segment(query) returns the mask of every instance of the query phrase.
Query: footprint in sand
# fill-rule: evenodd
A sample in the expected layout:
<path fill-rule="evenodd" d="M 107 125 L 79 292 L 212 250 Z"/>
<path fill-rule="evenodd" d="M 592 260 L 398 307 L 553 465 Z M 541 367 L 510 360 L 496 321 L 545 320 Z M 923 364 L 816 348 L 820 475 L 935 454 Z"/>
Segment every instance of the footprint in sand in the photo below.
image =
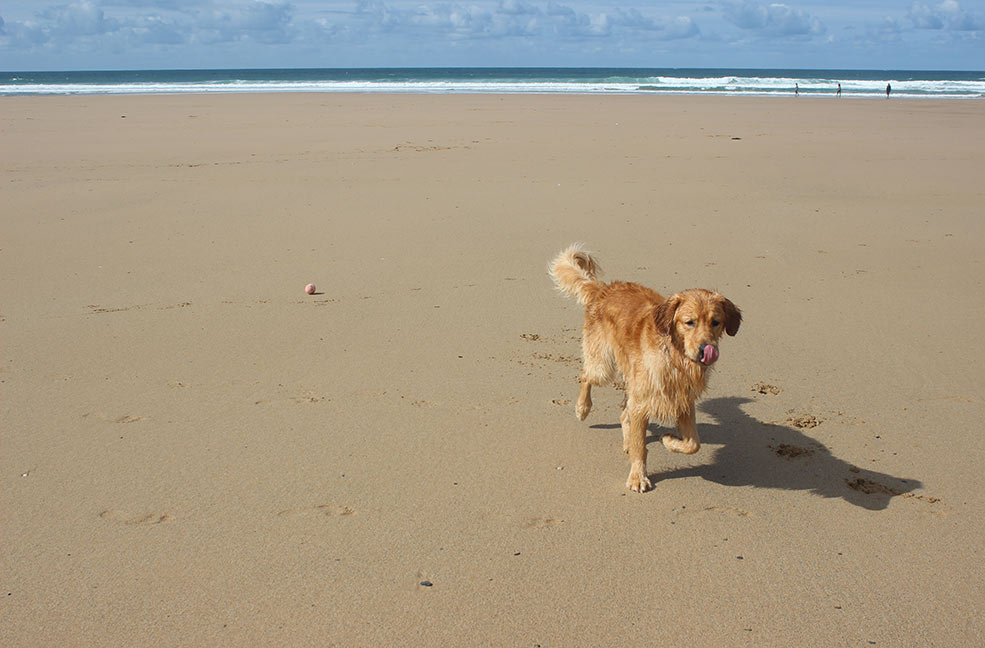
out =
<path fill-rule="evenodd" d="M 777 386 L 761 381 L 760 381 L 751 386 L 751 391 L 766 395 L 767 394 L 772 395 L 776 395 L 780 394 L 782 390 Z"/>
<path fill-rule="evenodd" d="M 799 429 L 808 429 L 816 427 L 822 423 L 824 420 L 812 415 L 803 415 L 801 416 L 787 417 L 786 422 Z"/>
<path fill-rule="evenodd" d="M 90 309 L 91 313 L 98 314 L 102 314 L 120 312 L 125 312 L 131 310 L 138 310 L 142 308 L 142 305 L 138 305 L 123 307 L 106 307 L 96 304 L 91 304 L 86 307 Z"/>
<path fill-rule="evenodd" d="M 407 142 L 408 143 L 395 146 L 392 150 L 395 152 L 411 151 L 416 152 L 429 152 L 450 150 L 454 148 L 471 148 L 468 146 L 461 147 L 457 146 L 437 145 L 419 145 Z"/>
<path fill-rule="evenodd" d="M 700 513 L 709 514 L 707 513 L 739 517 L 747 517 L 751 515 L 750 511 L 741 508 L 724 505 L 713 505 L 698 508 L 682 506 L 680 510 L 675 510 L 677 515 L 701 514 Z"/>
<path fill-rule="evenodd" d="M 520 525 L 524 528 L 529 528 L 542 529 L 556 527 L 565 523 L 566 522 L 562 519 L 547 517 L 534 517 L 526 520 Z"/>
<path fill-rule="evenodd" d="M 559 363 L 577 363 L 580 361 L 577 357 L 561 354 L 556 355 L 551 353 L 533 353 L 532 357 L 537 360 L 542 360 L 551 361 Z"/>
<path fill-rule="evenodd" d="M 154 525 L 172 521 L 175 519 L 170 513 L 154 513 L 142 515 L 134 515 L 115 509 L 109 509 L 99 513 L 99 518 L 129 525 L 139 525 L 143 526 L 150 525 Z"/>
<path fill-rule="evenodd" d="M 422 571 L 416 571 L 415 574 L 416 589 L 421 590 L 427 590 L 434 587 L 434 582 Z"/>
<path fill-rule="evenodd" d="M 254 401 L 254 405 L 268 405 L 274 403 L 286 401 L 291 401 L 298 404 L 311 403 L 317 403 L 327 400 L 322 396 L 320 396 L 311 392 L 305 392 L 301 394 L 290 396 L 284 396 L 268 399 L 262 399 Z"/>
<path fill-rule="evenodd" d="M 278 512 L 278 517 L 301 518 L 318 517 L 322 516 L 333 517 L 341 517 L 355 515 L 356 509 L 346 505 L 340 506 L 323 504 L 311 507 L 298 509 L 289 509 Z"/>
<path fill-rule="evenodd" d="M 90 419 L 98 421 L 107 422 L 111 421 L 120 424 L 127 424 L 142 421 L 147 417 L 139 416 L 125 415 L 117 417 L 111 417 L 102 412 L 90 412 L 82 415 L 82 419 Z"/>
<path fill-rule="evenodd" d="M 821 446 L 815 447 L 806 447 L 782 443 L 775 446 L 769 446 L 777 456 L 787 459 L 794 459 L 808 457 L 814 454 Z"/>
<path fill-rule="evenodd" d="M 401 400 L 406 402 L 415 407 L 423 409 L 427 409 L 432 408 L 438 405 L 434 402 L 423 399 L 418 399 L 408 400 L 406 396 L 401 395 L 400 398 Z"/>
<path fill-rule="evenodd" d="M 854 490 L 867 494 L 875 494 L 900 495 L 903 493 L 899 489 L 893 488 L 866 478 L 859 477 L 854 479 L 846 478 L 847 485 Z"/>
<path fill-rule="evenodd" d="M 846 477 L 845 480 L 846 485 L 853 490 L 869 495 L 877 495 L 900 496 L 906 499 L 918 500 L 930 504 L 944 503 L 941 498 L 926 495 L 922 495 L 903 491 L 864 477 Z"/>
<path fill-rule="evenodd" d="M 750 511 L 741 508 L 729 506 L 707 506 L 702 509 L 702 512 L 707 512 L 733 516 L 738 517 L 747 517 L 751 515 Z"/>

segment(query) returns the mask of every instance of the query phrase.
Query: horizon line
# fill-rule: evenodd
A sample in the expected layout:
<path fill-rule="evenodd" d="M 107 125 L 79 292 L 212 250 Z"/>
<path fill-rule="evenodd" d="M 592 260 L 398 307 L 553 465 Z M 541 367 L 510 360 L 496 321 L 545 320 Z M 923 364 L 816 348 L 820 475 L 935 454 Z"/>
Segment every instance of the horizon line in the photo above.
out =
<path fill-rule="evenodd" d="M 685 70 L 690 71 L 709 70 L 761 71 L 846 72 L 938 72 L 977 73 L 985 75 L 985 70 L 975 69 L 913 68 L 840 68 L 756 67 L 662 66 L 544 66 L 540 65 L 518 66 L 490 66 L 341 66 L 337 67 L 311 66 L 284 67 L 280 66 L 258 67 L 185 67 L 163 68 L 117 68 L 6 70 L 0 70 L 2 74 L 110 72 L 210 72 L 235 71 L 336 70 Z"/>

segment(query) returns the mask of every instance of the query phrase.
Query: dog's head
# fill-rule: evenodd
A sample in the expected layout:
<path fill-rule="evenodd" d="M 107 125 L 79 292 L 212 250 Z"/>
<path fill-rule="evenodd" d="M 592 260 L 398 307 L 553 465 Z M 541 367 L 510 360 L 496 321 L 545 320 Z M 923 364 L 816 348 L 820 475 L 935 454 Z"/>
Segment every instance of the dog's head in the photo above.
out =
<path fill-rule="evenodd" d="M 655 319 L 657 328 L 660 333 L 670 336 L 673 342 L 689 360 L 709 367 L 719 358 L 718 342 L 723 332 L 731 336 L 736 335 L 741 323 L 741 311 L 729 300 L 720 294 L 702 289 L 691 289 L 674 294 L 656 308 Z"/>

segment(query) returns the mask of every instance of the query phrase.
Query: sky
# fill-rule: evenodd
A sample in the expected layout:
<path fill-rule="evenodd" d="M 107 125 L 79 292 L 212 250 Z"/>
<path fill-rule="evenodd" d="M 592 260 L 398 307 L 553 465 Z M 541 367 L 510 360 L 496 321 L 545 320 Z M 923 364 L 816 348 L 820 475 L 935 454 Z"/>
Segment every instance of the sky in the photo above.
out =
<path fill-rule="evenodd" d="M 756 0 L 647 1 L 637 0 L 69 0 L 0 0 L 0 71 L 134 69 L 324 67 L 695 67 L 985 70 L 985 0 L 856 0 L 763 2 Z"/>

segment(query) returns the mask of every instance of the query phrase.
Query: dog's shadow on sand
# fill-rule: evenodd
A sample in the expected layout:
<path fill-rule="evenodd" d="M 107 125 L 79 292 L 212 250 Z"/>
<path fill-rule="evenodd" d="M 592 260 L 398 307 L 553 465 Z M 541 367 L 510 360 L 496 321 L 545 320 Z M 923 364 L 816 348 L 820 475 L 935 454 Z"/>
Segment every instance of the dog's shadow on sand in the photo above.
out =
<path fill-rule="evenodd" d="M 793 427 L 762 422 L 744 413 L 739 406 L 752 401 L 746 398 L 729 397 L 706 400 L 699 409 L 714 418 L 717 423 L 697 425 L 701 443 L 718 445 L 710 463 L 662 472 L 649 475 L 654 482 L 687 477 L 699 477 L 722 485 L 804 491 L 827 498 L 840 498 L 854 505 L 871 510 L 884 510 L 894 496 L 914 497 L 910 492 L 923 486 L 915 479 L 897 477 L 856 466 L 833 455 L 824 445 Z M 651 424 L 647 444 L 657 444 L 656 451 L 662 450 L 660 436 L 675 431 Z M 620 429 L 619 425 L 593 425 L 596 429 Z"/>

